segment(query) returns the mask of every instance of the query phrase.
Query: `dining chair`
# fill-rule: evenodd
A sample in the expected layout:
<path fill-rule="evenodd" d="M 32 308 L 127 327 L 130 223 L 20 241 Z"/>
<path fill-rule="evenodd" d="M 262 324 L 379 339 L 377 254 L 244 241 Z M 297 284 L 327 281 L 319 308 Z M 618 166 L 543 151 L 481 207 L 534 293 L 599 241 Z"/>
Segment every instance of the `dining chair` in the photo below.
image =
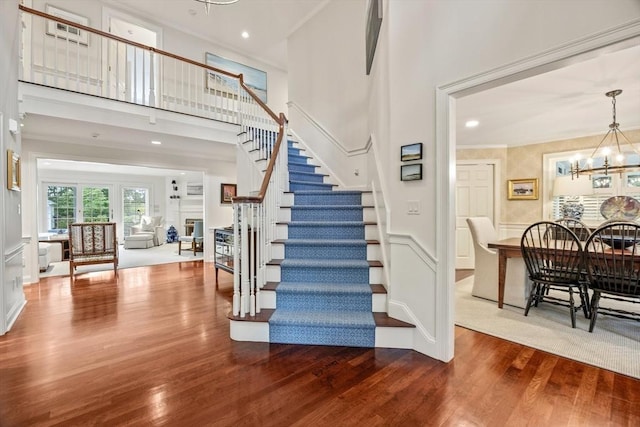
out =
<path fill-rule="evenodd" d="M 476 297 L 496 301 L 498 297 L 498 254 L 487 246 L 489 242 L 498 241 L 498 233 L 489 217 L 468 217 L 467 221 L 473 242 L 475 262 L 474 271 L 474 279 L 471 294 Z M 523 260 L 519 258 L 510 258 L 507 267 L 505 282 L 505 288 L 504 303 L 510 305 L 524 308 L 529 294 L 529 285 Z"/>
<path fill-rule="evenodd" d="M 591 305 L 591 318 L 588 332 L 593 332 L 598 314 L 640 321 L 640 310 L 632 311 L 633 304 L 640 304 L 640 225 L 634 223 L 617 221 L 608 223 L 595 230 L 587 241 L 585 247 L 585 266 L 588 277 L 588 286 L 592 290 Z M 602 307 L 599 303 L 603 300 L 616 301 L 623 304 L 610 303 L 608 307 Z"/>
<path fill-rule="evenodd" d="M 536 307 L 543 302 L 569 308 L 572 328 L 576 328 L 576 313 L 581 307 L 587 319 L 590 315 L 589 310 L 587 286 L 584 279 L 583 247 L 579 239 L 573 231 L 560 223 L 548 221 L 540 221 L 529 226 L 525 231 L 521 239 L 521 249 L 529 277 L 533 284 L 523 315 L 527 316 L 532 305 Z M 574 296 L 576 292 L 579 297 L 580 304 L 576 305 Z M 568 298 L 563 297 L 564 293 L 568 294 Z"/>
<path fill-rule="evenodd" d="M 193 231 L 190 236 L 180 236 L 178 239 L 178 254 L 181 255 L 181 247 L 183 242 L 192 244 L 190 245 L 195 257 L 197 251 L 201 250 L 201 246 L 204 240 L 203 227 L 203 221 L 193 221 Z"/>
<path fill-rule="evenodd" d="M 585 223 L 577 219 L 568 217 L 564 217 L 554 221 L 566 227 L 575 233 L 578 238 L 581 242 L 586 242 L 592 231 Z"/>

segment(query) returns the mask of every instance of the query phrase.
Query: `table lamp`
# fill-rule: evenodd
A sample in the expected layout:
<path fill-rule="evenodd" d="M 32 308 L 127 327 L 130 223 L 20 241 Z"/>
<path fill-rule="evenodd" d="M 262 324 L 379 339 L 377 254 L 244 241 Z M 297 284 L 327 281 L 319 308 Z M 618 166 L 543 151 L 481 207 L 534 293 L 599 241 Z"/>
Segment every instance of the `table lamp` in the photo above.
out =
<path fill-rule="evenodd" d="M 553 196 L 558 197 L 560 196 L 565 197 L 565 201 L 560 210 L 563 218 L 581 219 L 584 211 L 584 207 L 581 202 L 581 196 L 593 194 L 593 189 L 590 177 L 586 175 L 571 178 L 571 175 L 566 175 L 562 176 L 557 176 L 554 181 L 553 190 Z"/>

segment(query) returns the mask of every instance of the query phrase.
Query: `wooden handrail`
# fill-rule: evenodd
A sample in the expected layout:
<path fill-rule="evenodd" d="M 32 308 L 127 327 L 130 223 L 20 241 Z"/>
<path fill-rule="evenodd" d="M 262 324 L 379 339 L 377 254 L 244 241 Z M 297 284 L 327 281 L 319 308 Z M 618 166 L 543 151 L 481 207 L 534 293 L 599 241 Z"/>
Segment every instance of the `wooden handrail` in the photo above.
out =
<path fill-rule="evenodd" d="M 30 8 L 20 4 L 19 10 L 47 19 L 62 23 L 97 35 L 133 46 L 165 56 L 221 74 L 238 79 L 242 88 L 252 97 L 279 126 L 278 137 L 271 156 L 258 196 L 244 196 L 234 197 L 231 201 L 236 202 L 262 203 L 266 193 L 284 135 L 284 126 L 287 121 L 286 116 L 282 112 L 278 117 L 244 82 L 243 74 L 236 74 L 171 53 L 146 45 L 128 40 L 100 30 L 42 12 L 38 10 Z"/>

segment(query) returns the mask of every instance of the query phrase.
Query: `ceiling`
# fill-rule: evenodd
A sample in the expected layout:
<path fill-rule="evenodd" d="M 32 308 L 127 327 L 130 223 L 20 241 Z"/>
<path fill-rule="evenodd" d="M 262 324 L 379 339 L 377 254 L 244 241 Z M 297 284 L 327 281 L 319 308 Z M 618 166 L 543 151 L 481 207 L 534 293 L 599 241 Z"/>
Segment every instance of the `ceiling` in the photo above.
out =
<path fill-rule="evenodd" d="M 590 135 L 605 134 L 612 119 L 612 100 L 604 95 L 608 91 L 621 88 L 624 92 L 616 98 L 617 121 L 622 131 L 640 128 L 640 40 L 635 46 L 605 54 L 552 71 L 504 85 L 459 99 L 456 104 L 456 132 L 457 146 L 514 146 L 572 138 Z M 465 128 L 465 122 L 473 119 L 478 120 L 480 124 L 474 129 Z"/>
<path fill-rule="evenodd" d="M 106 3 L 123 10 L 127 10 L 147 19 L 161 23 L 166 27 L 170 27 L 204 39 L 247 56 L 258 59 L 283 70 L 287 70 L 287 37 L 324 6 L 329 0 L 240 0 L 235 4 L 221 6 L 211 5 L 209 15 L 206 14 L 204 4 L 194 0 L 102 0 Z M 251 37 L 245 39 L 240 36 L 243 31 L 247 31 Z"/>

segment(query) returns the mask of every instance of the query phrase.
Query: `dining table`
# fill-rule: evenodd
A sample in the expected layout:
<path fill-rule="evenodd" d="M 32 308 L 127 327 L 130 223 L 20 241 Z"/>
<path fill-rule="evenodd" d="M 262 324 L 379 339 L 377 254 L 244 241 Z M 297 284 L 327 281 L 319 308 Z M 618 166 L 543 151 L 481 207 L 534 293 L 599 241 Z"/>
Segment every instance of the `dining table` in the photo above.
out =
<path fill-rule="evenodd" d="M 487 246 L 492 249 L 496 250 L 498 254 L 498 308 L 502 309 L 504 301 L 505 285 L 508 258 L 522 257 L 521 246 L 520 247 L 521 237 L 514 237 L 512 238 L 508 238 L 493 242 L 489 242 Z"/>

